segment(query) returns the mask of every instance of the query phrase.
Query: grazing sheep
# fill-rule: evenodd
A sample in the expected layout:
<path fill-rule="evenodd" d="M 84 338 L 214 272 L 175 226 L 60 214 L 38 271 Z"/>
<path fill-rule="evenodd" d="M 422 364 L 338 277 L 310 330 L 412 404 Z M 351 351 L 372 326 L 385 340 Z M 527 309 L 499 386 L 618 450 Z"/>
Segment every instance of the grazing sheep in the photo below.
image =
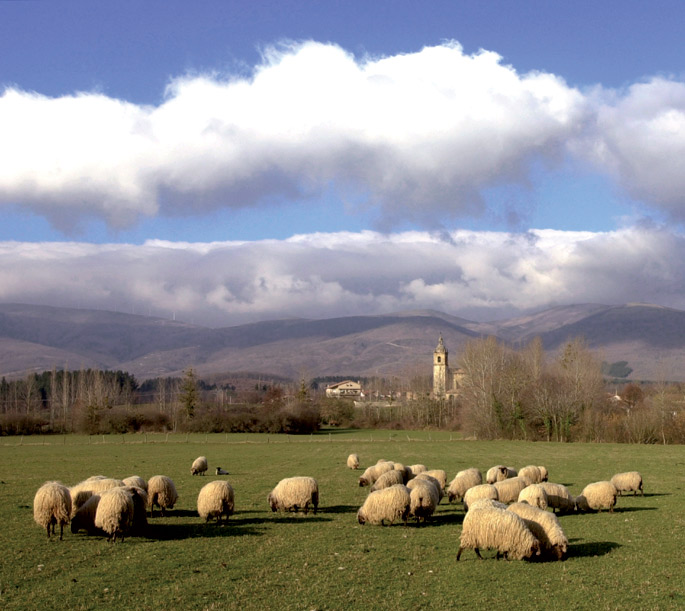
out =
<path fill-rule="evenodd" d="M 148 495 L 145 489 L 135 486 L 125 486 L 123 489 L 131 495 L 133 503 L 134 509 L 133 517 L 130 530 L 136 533 L 143 533 L 147 527 L 147 513 Z"/>
<path fill-rule="evenodd" d="M 93 494 L 77 511 L 71 519 L 71 532 L 75 534 L 84 529 L 89 535 L 97 534 L 98 530 L 95 526 L 95 515 L 100 499 L 100 494 Z"/>
<path fill-rule="evenodd" d="M 393 470 L 393 464 L 387 461 L 383 461 L 367 468 L 359 479 L 359 486 L 361 487 L 373 485 L 374 482 L 384 473 Z"/>
<path fill-rule="evenodd" d="M 427 471 L 418 474 L 412 481 L 417 480 L 422 480 L 431 482 L 435 486 L 438 491 L 439 497 L 439 502 L 441 501 L 444 495 L 443 489 L 441 485 L 440 481 L 431 475 L 430 476 L 428 471 Z"/>
<path fill-rule="evenodd" d="M 409 479 L 411 479 L 420 473 L 427 471 L 427 467 L 422 464 L 416 464 L 405 467 L 409 470 Z"/>
<path fill-rule="evenodd" d="M 401 519 L 406 525 L 410 509 L 411 500 L 409 488 L 402 484 L 399 484 L 376 491 L 369 494 L 364 503 L 357 513 L 357 517 L 359 524 L 366 524 L 385 525 L 386 520 L 391 526 L 395 520 Z"/>
<path fill-rule="evenodd" d="M 417 522 L 424 521 L 434 513 L 440 500 L 440 495 L 439 490 L 435 484 L 429 480 L 425 479 L 413 479 L 406 484 L 410 491 L 410 507 L 409 516 L 416 518 Z"/>
<path fill-rule="evenodd" d="M 400 472 L 402 475 L 402 483 L 406 484 L 408 480 L 412 478 L 413 474 L 409 468 L 403 464 L 398 462 L 393 462 L 393 470 Z"/>
<path fill-rule="evenodd" d="M 511 467 L 507 467 L 503 465 L 497 465 L 492 467 L 487 471 L 486 476 L 486 482 L 489 484 L 493 484 L 498 481 L 502 481 L 506 479 L 514 477 L 518 475 L 517 471 Z"/>
<path fill-rule="evenodd" d="M 48 540 L 52 534 L 55 534 L 55 527 L 58 523 L 60 527 L 60 534 L 59 539 L 62 540 L 64 525 L 69 523 L 71 517 L 72 505 L 70 493 L 68 488 L 59 482 L 51 481 L 43 484 L 38 490 L 35 495 L 33 505 L 35 522 L 40 526 L 46 529 Z"/>
<path fill-rule="evenodd" d="M 348 456 L 347 461 L 347 467 L 354 470 L 358 469 L 360 463 L 358 455 L 353 453 Z"/>
<path fill-rule="evenodd" d="M 548 471 L 546 467 L 542 466 L 538 466 L 539 471 L 540 469 L 541 475 L 541 482 L 547 482 L 548 480 Z"/>
<path fill-rule="evenodd" d="M 536 484 L 542 482 L 542 474 L 539 467 L 533 465 L 529 465 L 524 467 L 518 471 L 518 476 L 525 477 L 529 480 L 531 484 Z"/>
<path fill-rule="evenodd" d="M 448 500 L 451 504 L 454 500 L 460 501 L 468 489 L 474 486 L 482 484 L 482 475 L 477 468 L 470 468 L 459 472 L 458 472 L 450 484 L 447 491 L 448 496 Z"/>
<path fill-rule="evenodd" d="M 153 513 L 155 505 L 159 506 L 163 517 L 165 514 L 165 510 L 173 508 L 179 498 L 173 481 L 169 477 L 162 475 L 155 475 L 148 480 L 148 510 L 151 517 Z"/>
<path fill-rule="evenodd" d="M 216 475 L 227 475 L 230 473 L 220 467 L 216 467 Z"/>
<path fill-rule="evenodd" d="M 506 504 L 516 502 L 522 490 L 530 484 L 530 481 L 524 477 L 517 476 L 515 477 L 496 482 L 493 484 L 498 492 L 498 500 L 501 502 Z"/>
<path fill-rule="evenodd" d="M 310 505 L 313 509 L 313 513 L 316 514 L 319 500 L 319 490 L 317 481 L 313 478 L 304 476 L 297 476 L 283 479 L 278 483 L 268 496 L 268 502 L 273 512 L 280 511 L 286 512 L 291 511 L 296 512 L 303 511 L 305 515 L 309 512 Z"/>
<path fill-rule="evenodd" d="M 644 496 L 642 475 L 636 471 L 631 472 L 627 472 L 615 474 L 610 481 L 616 487 L 619 496 L 622 496 L 622 492 L 628 492 L 633 491 L 635 496 L 637 495 L 637 491 L 640 491 L 641 495 Z"/>
<path fill-rule="evenodd" d="M 441 492 L 444 493 L 447 482 L 447 476 L 445 471 L 440 469 L 434 469 L 432 470 L 428 470 L 422 473 L 425 475 L 430 475 L 438 481 L 440 485 Z"/>
<path fill-rule="evenodd" d="M 204 475 L 208 468 L 207 458 L 204 456 L 200 456 L 194 460 L 191 466 L 191 475 L 200 475 L 204 476 Z"/>
<path fill-rule="evenodd" d="M 525 502 L 532 506 L 545 510 L 547 509 L 548 505 L 547 495 L 544 488 L 541 484 L 531 484 L 523 489 L 518 496 L 517 503 Z"/>
<path fill-rule="evenodd" d="M 226 516 L 227 521 L 234 511 L 234 490 L 227 480 L 217 480 L 207 483 L 200 491 L 197 501 L 197 507 L 199 516 L 207 522 L 212 518 L 215 518 L 219 524 L 222 520 L 222 516 Z"/>
<path fill-rule="evenodd" d="M 577 510 L 585 512 L 592 510 L 600 512 L 603 509 L 607 509 L 612 512 L 617 499 L 618 492 L 615 486 L 609 481 L 599 481 L 587 485 L 576 499 Z"/>
<path fill-rule="evenodd" d="M 398 484 L 405 484 L 403 471 L 395 470 L 391 470 L 381 475 L 370 488 L 371 492 L 392 486 Z"/>
<path fill-rule="evenodd" d="M 526 521 L 527 525 L 536 538 L 540 541 L 541 547 L 541 555 L 545 558 L 553 558 L 558 560 L 562 560 L 566 557 L 568 546 L 568 540 L 556 516 L 552 513 L 530 505 L 524 502 L 519 502 L 508 506 L 507 510 L 513 512 Z"/>
<path fill-rule="evenodd" d="M 476 501 L 483 499 L 490 499 L 495 501 L 499 501 L 499 497 L 497 489 L 494 485 L 488 484 L 482 484 L 469 488 L 466 492 L 463 498 L 463 506 L 465 511 L 468 512 L 471 505 Z"/>
<path fill-rule="evenodd" d="M 464 519 L 461 535 L 459 549 L 456 558 L 458 562 L 464 549 L 473 549 L 481 560 L 480 548 L 491 548 L 497 550 L 497 558 L 503 555 L 506 559 L 530 559 L 540 554 L 540 542 L 531 532 L 522 519 L 515 514 L 497 507 L 490 507 L 482 506 L 467 513 Z"/>
<path fill-rule="evenodd" d="M 147 484 L 143 478 L 136 475 L 122 479 L 124 486 L 133 486 L 143 490 L 147 493 Z"/>
<path fill-rule="evenodd" d="M 125 536 L 131 527 L 134 517 L 134 506 L 132 494 L 123 487 L 117 487 L 104 492 L 100 496 L 100 500 L 97 506 L 96 510 L 94 523 L 96 528 L 103 530 L 107 535 L 108 541 L 116 542 L 118 535 L 123 543 Z"/>
<path fill-rule="evenodd" d="M 539 485 L 544 489 L 547 496 L 547 502 L 548 508 L 552 508 L 555 513 L 557 509 L 561 513 L 566 513 L 576 511 L 576 503 L 575 498 L 564 485 L 550 482 L 543 481 Z"/>
<path fill-rule="evenodd" d="M 473 502 L 469 508 L 469 511 L 478 509 L 484 507 L 494 507 L 505 510 L 509 507 L 505 504 L 498 501 L 487 498 L 482 498 L 484 499 L 479 499 Z"/>
<path fill-rule="evenodd" d="M 69 488 L 72 500 L 72 515 L 75 515 L 76 511 L 94 494 L 104 492 L 113 488 L 125 486 L 122 480 L 101 476 L 93 476 Z"/>

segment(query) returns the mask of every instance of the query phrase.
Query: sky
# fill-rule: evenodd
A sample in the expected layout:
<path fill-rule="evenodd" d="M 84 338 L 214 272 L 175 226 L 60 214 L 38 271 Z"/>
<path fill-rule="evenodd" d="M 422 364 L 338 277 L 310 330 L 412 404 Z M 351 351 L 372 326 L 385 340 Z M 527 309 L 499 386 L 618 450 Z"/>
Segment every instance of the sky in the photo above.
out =
<path fill-rule="evenodd" d="M 0 301 L 110 310 L 169 318 L 217 328 L 285 317 L 322 318 L 430 309 L 485 322 L 567 304 L 645 302 L 685 310 L 685 43 L 682 36 L 683 2 L 433 1 L 202 1 L 0 1 Z"/>

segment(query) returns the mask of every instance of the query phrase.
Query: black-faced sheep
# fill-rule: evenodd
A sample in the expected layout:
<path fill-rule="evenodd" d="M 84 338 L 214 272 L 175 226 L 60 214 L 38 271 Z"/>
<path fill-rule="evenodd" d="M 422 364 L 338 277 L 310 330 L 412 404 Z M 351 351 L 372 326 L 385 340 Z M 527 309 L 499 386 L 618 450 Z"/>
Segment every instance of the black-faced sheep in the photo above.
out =
<path fill-rule="evenodd" d="M 191 466 L 191 475 L 204 475 L 208 468 L 207 458 L 204 456 L 200 456 L 194 460 Z"/>
<path fill-rule="evenodd" d="M 33 506 L 34 514 L 34 519 L 37 524 L 46 530 L 48 540 L 52 534 L 55 534 L 55 527 L 59 523 L 60 531 L 59 539 L 62 540 L 64 525 L 69 523 L 71 517 L 72 505 L 70 493 L 68 488 L 59 482 L 51 481 L 43 484 L 35 494 Z"/>
<path fill-rule="evenodd" d="M 301 511 L 306 515 L 311 507 L 315 515 L 317 511 L 319 500 L 319 489 L 317 481 L 314 478 L 305 476 L 296 476 L 281 480 L 269 494 L 267 499 L 272 511 L 297 512 Z"/>
<path fill-rule="evenodd" d="M 482 506 L 468 511 L 464 519 L 461 535 L 459 549 L 456 558 L 458 562 L 464 549 L 473 549 L 481 560 L 480 548 L 497 549 L 497 558 L 503 555 L 506 559 L 530 559 L 540 554 L 540 544 L 538 540 L 531 532 L 523 520 L 513 513 L 497 507 L 488 507 Z"/>
<path fill-rule="evenodd" d="M 169 477 L 162 475 L 155 475 L 148 480 L 148 510 L 151 517 L 155 506 L 159 506 L 161 511 L 163 517 L 166 510 L 172 510 L 178 499 L 178 494 L 174 483 Z"/>
<path fill-rule="evenodd" d="M 451 504 L 454 500 L 460 501 L 468 489 L 474 486 L 482 484 L 482 473 L 476 468 L 470 468 L 459 472 L 458 472 L 450 484 L 447 491 L 448 496 L 448 500 Z"/>
<path fill-rule="evenodd" d="M 382 474 L 395 469 L 393 463 L 384 460 L 374 465 L 367 468 L 359 478 L 359 486 L 361 487 L 373 485 Z"/>
<path fill-rule="evenodd" d="M 517 514 L 520 517 L 525 520 L 527 525 L 536 538 L 540 541 L 541 547 L 541 555 L 546 558 L 551 558 L 559 560 L 563 560 L 566 556 L 568 548 L 568 540 L 556 516 L 552 513 L 530 505 L 524 502 L 519 502 L 508 506 L 507 510 Z"/>
<path fill-rule="evenodd" d="M 635 497 L 638 491 L 644 496 L 642 475 L 636 471 L 631 472 L 626 472 L 615 474 L 610 480 L 617 490 L 620 497 L 623 492 L 628 492 L 633 491 Z"/>
<path fill-rule="evenodd" d="M 100 529 L 106 533 L 109 541 L 116 542 L 117 536 L 119 536 L 122 543 L 132 525 L 134 517 L 134 507 L 132 494 L 127 490 L 122 487 L 117 487 L 104 492 L 100 496 L 100 500 L 97 506 L 94 521 L 95 527 Z"/>
<path fill-rule="evenodd" d="M 208 483 L 200 490 L 197 501 L 197 507 L 199 516 L 207 522 L 212 518 L 216 518 L 217 522 L 221 522 L 223 516 L 225 516 L 227 521 L 234 511 L 234 491 L 231 485 L 226 480 L 216 480 Z"/>
<path fill-rule="evenodd" d="M 377 525 L 384 525 L 386 521 L 391 525 L 397 520 L 401 520 L 406 524 L 409 513 L 411 500 L 410 497 L 410 490 L 402 484 L 398 484 L 387 488 L 376 491 L 369 494 L 364 503 L 357 513 L 357 521 L 362 525 L 367 523 Z"/>
<path fill-rule="evenodd" d="M 604 509 L 612 512 L 615 504 L 618 492 L 614 484 L 608 481 L 599 481 L 587 485 L 576 499 L 576 505 L 578 510 L 584 512 L 591 511 L 596 511 L 600 512 Z"/>
<path fill-rule="evenodd" d="M 494 484 L 495 482 L 500 481 L 517 476 L 518 474 L 516 469 L 502 465 L 497 465 L 492 467 L 487 471 L 486 476 L 486 483 L 490 484 Z"/>

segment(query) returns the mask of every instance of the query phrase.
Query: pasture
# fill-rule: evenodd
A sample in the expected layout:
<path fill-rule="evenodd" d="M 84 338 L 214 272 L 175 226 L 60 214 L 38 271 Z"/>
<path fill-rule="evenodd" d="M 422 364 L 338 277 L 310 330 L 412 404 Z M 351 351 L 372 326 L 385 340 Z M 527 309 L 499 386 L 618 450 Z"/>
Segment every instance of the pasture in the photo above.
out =
<path fill-rule="evenodd" d="M 482 605 L 503 608 L 617 609 L 621 608 L 668 609 L 685 608 L 685 477 L 685 446 L 654 446 L 462 441 L 454 434 L 435 432 L 342 431 L 302 437 L 255 435 L 137 435 L 90 438 L 74 436 L 0 438 L 0 606 L 4 609 L 50 608 L 225 609 L 429 609 Z M 359 454 L 362 468 L 382 458 L 447 470 L 448 482 L 457 471 L 474 465 L 484 473 L 493 464 L 548 466 L 550 481 L 566 484 L 576 496 L 585 484 L 628 470 L 640 470 L 645 481 L 645 497 L 620 496 L 614 513 L 561 515 L 560 522 L 569 539 L 569 558 L 563 562 L 532 563 L 494 559 L 494 552 L 485 552 L 482 562 L 468 549 L 458 564 L 455 560 L 463 516 L 461 504 L 449 505 L 445 497 L 428 525 L 359 526 L 355 516 L 368 491 L 356 484 L 361 471 L 349 471 L 344 464 L 351 451 Z M 45 480 L 59 480 L 70 486 L 96 473 L 114 477 L 168 475 L 175 481 L 180 500 L 168 517 L 154 516 L 145 537 L 129 537 L 122 543 L 110 544 L 103 538 L 65 532 L 64 541 L 50 540 L 32 519 L 33 494 Z M 308 474 L 319 481 L 320 503 L 317 515 L 297 516 L 271 513 L 265 498 L 280 478 Z M 206 524 L 197 516 L 196 501 L 200 487 L 215 477 L 229 479 L 235 491 L 236 511 L 227 525 Z M 207 476 L 190 476 L 190 464 L 200 454 L 210 461 Z M 230 471 L 228 476 L 213 476 L 216 465 Z"/>

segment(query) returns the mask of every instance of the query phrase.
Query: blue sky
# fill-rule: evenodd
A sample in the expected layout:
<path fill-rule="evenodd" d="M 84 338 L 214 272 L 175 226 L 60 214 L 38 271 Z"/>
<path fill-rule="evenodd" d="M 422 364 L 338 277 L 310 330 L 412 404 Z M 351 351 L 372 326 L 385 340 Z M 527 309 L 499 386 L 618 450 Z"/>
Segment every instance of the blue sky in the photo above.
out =
<path fill-rule="evenodd" d="M 685 94 L 682 31 L 685 9 L 680 2 L 428 2 L 119 2 L 115 3 L 0 1 L 0 301 L 105 308 L 176 316 L 214 326 L 287 316 L 322 317 L 426 308 L 482 319 L 512 315 L 563 303 L 646 301 L 685 308 L 682 260 L 685 181 L 678 162 L 685 150 Z"/>

